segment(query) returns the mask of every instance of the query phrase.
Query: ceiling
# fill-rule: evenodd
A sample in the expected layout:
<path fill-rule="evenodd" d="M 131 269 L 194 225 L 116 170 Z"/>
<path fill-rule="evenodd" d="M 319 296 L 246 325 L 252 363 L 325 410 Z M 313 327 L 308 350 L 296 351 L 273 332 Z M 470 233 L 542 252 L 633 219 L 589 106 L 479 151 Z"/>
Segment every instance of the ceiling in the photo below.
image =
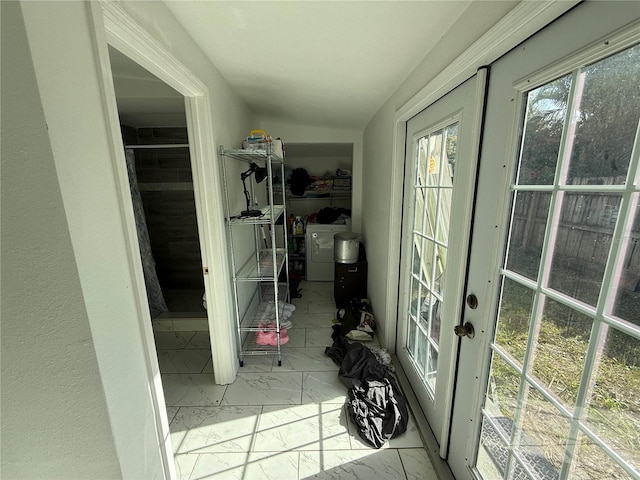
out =
<path fill-rule="evenodd" d="M 363 129 L 379 109 L 473 2 L 470 0 L 366 1 L 324 0 L 302 1 L 229 1 L 207 0 L 196 1 L 164 0 L 164 3 L 238 94 L 260 118 L 312 126 Z M 120 116 L 136 126 L 149 125 L 148 114 L 154 115 L 154 125 L 184 125 L 184 101 L 179 94 L 118 52 L 110 49 Z"/>
<path fill-rule="evenodd" d="M 165 4 L 239 95 L 258 115 L 294 123 L 359 129 L 363 128 L 387 99 L 466 9 L 472 1 L 188 1 L 164 0 Z"/>

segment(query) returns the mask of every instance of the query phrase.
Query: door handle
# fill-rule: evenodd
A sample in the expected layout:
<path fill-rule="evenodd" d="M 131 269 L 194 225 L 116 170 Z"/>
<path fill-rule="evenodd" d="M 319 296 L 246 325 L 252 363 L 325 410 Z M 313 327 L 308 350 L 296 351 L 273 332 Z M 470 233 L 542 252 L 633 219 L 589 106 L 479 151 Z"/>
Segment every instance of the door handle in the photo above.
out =
<path fill-rule="evenodd" d="M 454 328 L 454 332 L 457 336 L 462 337 L 466 336 L 471 339 L 473 339 L 475 335 L 475 331 L 473 326 L 470 322 L 466 321 L 463 325 L 456 325 Z"/>

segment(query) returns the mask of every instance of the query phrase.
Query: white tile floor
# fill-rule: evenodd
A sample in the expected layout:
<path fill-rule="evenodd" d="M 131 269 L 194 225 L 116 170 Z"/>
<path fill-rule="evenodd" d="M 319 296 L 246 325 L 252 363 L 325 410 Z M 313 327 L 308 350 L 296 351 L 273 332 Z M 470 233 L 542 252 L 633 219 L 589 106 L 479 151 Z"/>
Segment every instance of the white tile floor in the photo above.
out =
<path fill-rule="evenodd" d="M 293 300 L 297 308 L 292 318 L 289 343 L 283 347 L 282 366 L 278 366 L 274 356 L 248 356 L 233 385 L 223 386 L 213 384 L 208 332 L 160 331 L 155 334 L 177 470 L 181 480 L 221 479 L 226 480 L 300 480 L 304 479 L 429 480 L 437 478 L 413 419 L 409 419 L 408 431 L 392 440 L 379 450 L 369 447 L 359 437 L 345 410 L 346 387 L 338 380 L 338 368 L 324 353 L 324 348 L 331 345 L 331 321 L 336 313 L 332 298 L 333 283 L 302 282 L 302 298 Z"/>

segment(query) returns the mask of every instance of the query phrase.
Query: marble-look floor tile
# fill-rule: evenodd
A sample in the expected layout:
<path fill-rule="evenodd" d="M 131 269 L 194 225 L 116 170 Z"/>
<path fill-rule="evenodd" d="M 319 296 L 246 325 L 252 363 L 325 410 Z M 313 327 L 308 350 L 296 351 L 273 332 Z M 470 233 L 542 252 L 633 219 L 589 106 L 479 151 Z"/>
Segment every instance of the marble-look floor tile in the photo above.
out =
<path fill-rule="evenodd" d="M 208 453 L 200 454 L 195 467 L 190 480 L 298 480 L 298 452 L 279 452 L 251 453 Z"/>
<path fill-rule="evenodd" d="M 306 313 L 307 311 L 308 305 L 308 301 L 303 297 L 299 297 L 301 298 L 296 298 L 291 301 L 292 304 L 296 306 L 296 312 L 301 313 Z"/>
<path fill-rule="evenodd" d="M 397 450 L 387 450 L 365 451 L 352 450 L 348 451 L 334 451 L 327 454 L 321 451 L 300 451 L 299 470 L 299 479 L 340 480 L 360 480 L 364 479 L 371 480 L 402 480 L 406 479 L 401 461 Z"/>
<path fill-rule="evenodd" d="M 283 371 L 337 371 L 338 367 L 333 363 L 332 359 L 324 354 L 324 348 L 320 347 L 312 348 L 290 348 L 283 352 L 282 361 L 282 366 L 278 367 Z"/>
<path fill-rule="evenodd" d="M 403 433 L 387 441 L 381 448 L 386 449 L 411 448 L 416 448 L 423 447 L 423 443 L 416 424 L 412 414 L 409 412 L 409 419 L 407 425 L 407 430 Z M 365 449 L 375 450 L 375 448 L 364 441 L 359 435 L 355 425 L 350 418 L 348 427 L 350 432 L 351 444 L 352 449 Z"/>
<path fill-rule="evenodd" d="M 194 467 L 198 459 L 198 454 L 182 454 L 180 455 L 175 455 L 175 464 L 177 476 L 177 480 L 189 480 Z"/>
<path fill-rule="evenodd" d="M 314 328 L 331 327 L 333 324 L 334 315 L 329 314 L 305 313 L 301 313 L 297 314 L 294 314 L 291 319 L 293 324 L 293 329 L 304 328 Z"/>
<path fill-rule="evenodd" d="M 213 362 L 212 358 L 209 358 L 208 362 L 206 363 L 204 368 L 203 368 L 201 373 L 209 373 L 213 374 Z"/>
<path fill-rule="evenodd" d="M 161 374 L 166 406 L 212 406 L 220 404 L 221 401 L 227 387 L 226 385 L 215 385 L 213 374 Z"/>
<path fill-rule="evenodd" d="M 303 372 L 302 403 L 327 403 L 344 404 L 347 393 L 347 388 L 340 380 L 338 376 L 337 369 L 333 371 L 309 372 Z"/>
<path fill-rule="evenodd" d="M 274 364 L 275 355 L 246 355 L 243 359 L 243 366 L 239 368 L 239 373 L 266 372 L 271 372 Z"/>
<path fill-rule="evenodd" d="M 163 331 L 158 331 L 154 333 L 154 337 L 157 350 L 181 349 L 185 348 L 193 336 L 195 332 L 185 332 Z"/>
<path fill-rule="evenodd" d="M 182 407 L 171 423 L 170 428 L 173 448 L 176 453 L 231 452 L 247 452 L 251 450 L 258 423 L 258 419 L 262 410 L 262 406 L 219 406 L 217 407 Z"/>
<path fill-rule="evenodd" d="M 328 347 L 332 345 L 333 341 L 331 337 L 333 330 L 331 326 L 326 327 L 308 328 L 306 330 L 306 347 Z"/>
<path fill-rule="evenodd" d="M 174 331 L 209 331 L 208 319 L 206 318 L 174 318 L 172 322 L 172 327 Z"/>
<path fill-rule="evenodd" d="M 309 301 L 308 307 L 308 311 L 317 314 L 324 314 L 328 315 L 332 318 L 336 317 L 337 310 L 336 306 L 334 302 L 329 300 L 323 301 Z"/>
<path fill-rule="evenodd" d="M 166 409 L 168 421 L 170 424 L 173 419 L 178 411 L 180 407 L 172 406 L 167 406 Z"/>
<path fill-rule="evenodd" d="M 158 350 L 157 352 L 160 370 L 161 373 L 202 373 L 204 368 L 211 356 L 211 351 L 207 349 L 184 349 L 180 350 Z"/>
<path fill-rule="evenodd" d="M 152 327 L 155 336 L 155 332 L 173 332 L 173 323 L 171 319 L 153 319 L 152 322 Z"/>
<path fill-rule="evenodd" d="M 184 348 L 191 349 L 210 349 L 211 345 L 210 338 L 210 331 L 199 331 L 195 332 L 188 343 Z"/>
<path fill-rule="evenodd" d="M 412 448 L 408 449 L 402 449 L 398 450 L 408 480 L 437 480 L 438 477 L 425 449 L 423 448 Z"/>
<path fill-rule="evenodd" d="M 228 386 L 221 404 L 226 405 L 267 405 L 290 404 L 300 404 L 302 391 L 302 372 L 292 372 L 280 371 L 279 366 L 277 371 L 260 373 L 239 373 L 233 383 Z"/>
<path fill-rule="evenodd" d="M 283 349 L 290 348 L 305 348 L 305 328 L 297 328 L 293 327 L 287 330 L 287 334 L 289 338 L 289 340 L 286 344 L 282 346 Z"/>
<path fill-rule="evenodd" d="M 301 288 L 302 288 L 308 292 L 312 292 L 325 295 L 327 299 L 330 299 L 334 288 L 334 284 L 335 283 L 331 282 L 305 281 L 300 284 Z"/>
<path fill-rule="evenodd" d="M 275 451 L 312 450 L 348 450 L 350 446 L 345 414 L 343 405 L 335 404 L 305 404 L 307 405 L 264 406 L 259 420 L 258 431 L 253 451 Z"/>
<path fill-rule="evenodd" d="M 306 302 L 330 302 L 332 299 L 331 293 L 328 291 L 320 291 L 307 288 L 303 288 L 302 293 L 301 291 L 302 297 L 299 299 Z"/>

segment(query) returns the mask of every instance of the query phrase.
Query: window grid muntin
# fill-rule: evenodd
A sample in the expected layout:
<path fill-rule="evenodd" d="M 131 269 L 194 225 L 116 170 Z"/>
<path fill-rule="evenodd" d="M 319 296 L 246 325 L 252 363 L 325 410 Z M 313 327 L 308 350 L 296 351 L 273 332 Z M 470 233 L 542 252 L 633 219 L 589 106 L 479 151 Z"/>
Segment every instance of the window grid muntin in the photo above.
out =
<path fill-rule="evenodd" d="M 632 215 L 634 207 L 638 204 L 640 176 L 640 121 L 636 133 L 626 180 L 623 185 L 567 185 L 566 181 L 575 127 L 565 120 L 554 185 L 512 185 L 511 190 L 514 194 L 518 191 L 528 192 L 543 191 L 551 192 L 552 197 L 544 237 L 542 254 L 537 281 L 533 282 L 505 268 L 500 269 L 500 276 L 509 278 L 530 288 L 534 286 L 534 300 L 530 320 L 530 329 L 522 372 L 511 360 L 508 355 L 492 342 L 491 346 L 492 354 L 497 354 L 521 375 L 521 381 L 514 421 L 512 437 L 507 445 L 509 456 L 503 478 L 510 476 L 513 456 L 518 457 L 513 449 L 513 442 L 518 433 L 526 387 L 535 389 L 552 403 L 557 410 L 567 417 L 570 423 L 570 431 L 560 478 L 566 480 L 574 455 L 575 443 L 580 432 L 596 443 L 611 459 L 630 475 L 639 477 L 640 473 L 585 425 L 583 420 L 568 411 L 529 374 L 534 333 L 545 295 L 591 317 L 593 322 L 585 363 L 574 411 L 579 414 L 588 404 L 587 394 L 591 389 L 594 375 L 597 371 L 596 352 L 601 336 L 606 334 L 609 324 L 636 338 L 640 338 L 640 327 L 606 313 L 612 312 L 615 293 L 607 298 L 608 293 L 628 247 L 622 240 L 628 238 L 634 219 Z M 564 191 L 592 193 L 622 193 L 622 199 L 608 255 L 599 295 L 595 308 L 547 287 L 555 242 Z M 577 89 L 581 94 L 584 76 L 580 68 L 575 70 L 568 104 L 571 106 L 568 115 L 571 119 L 580 99 L 575 96 Z M 483 407 L 482 412 L 483 418 L 491 423 L 491 418 Z M 507 238 L 506 256 L 510 250 L 510 233 Z M 514 204 L 512 195 L 512 220 Z"/>
<path fill-rule="evenodd" d="M 418 258 L 422 257 L 426 242 L 430 242 L 431 254 L 430 279 L 422 278 L 423 270 L 420 264 L 418 277 L 414 272 L 416 259 L 413 255 L 411 260 L 409 292 L 413 292 L 416 285 L 418 293 L 416 317 L 411 312 L 412 295 L 408 296 L 407 339 L 410 340 L 410 323 L 413 322 L 416 334 L 413 340 L 413 349 L 407 351 L 432 399 L 435 398 L 435 375 L 437 371 L 437 356 L 440 349 L 431 334 L 433 324 L 434 308 L 432 300 L 442 302 L 443 298 L 442 292 L 435 290 L 438 252 L 439 249 L 448 250 L 448 243 L 439 240 L 439 231 L 442 227 L 441 192 L 445 190 L 453 191 L 453 185 L 442 185 L 442 179 L 445 169 L 444 162 L 446 155 L 446 136 L 449 127 L 459 124 L 455 119 L 435 127 L 415 140 L 415 156 L 413 194 L 411 245 L 418 251 Z M 421 365 L 418 353 L 419 330 L 423 333 L 427 340 L 426 344 L 427 364 L 434 351 L 436 356 L 434 370 L 429 372 L 429 365 Z M 429 184 L 429 167 L 432 142 L 439 136 L 437 176 L 436 181 Z M 435 196 L 435 221 L 430 223 L 427 216 L 430 194 Z M 430 299 L 428 307 L 426 326 L 421 325 L 421 307 L 428 294 Z M 416 215 L 420 211 L 421 218 L 420 225 L 416 225 Z M 421 166 L 426 168 L 426 172 L 421 172 Z M 428 235 L 434 225 L 432 236 Z M 430 377 L 433 381 L 433 385 L 429 382 Z M 422 198 L 422 206 L 419 205 Z"/>

